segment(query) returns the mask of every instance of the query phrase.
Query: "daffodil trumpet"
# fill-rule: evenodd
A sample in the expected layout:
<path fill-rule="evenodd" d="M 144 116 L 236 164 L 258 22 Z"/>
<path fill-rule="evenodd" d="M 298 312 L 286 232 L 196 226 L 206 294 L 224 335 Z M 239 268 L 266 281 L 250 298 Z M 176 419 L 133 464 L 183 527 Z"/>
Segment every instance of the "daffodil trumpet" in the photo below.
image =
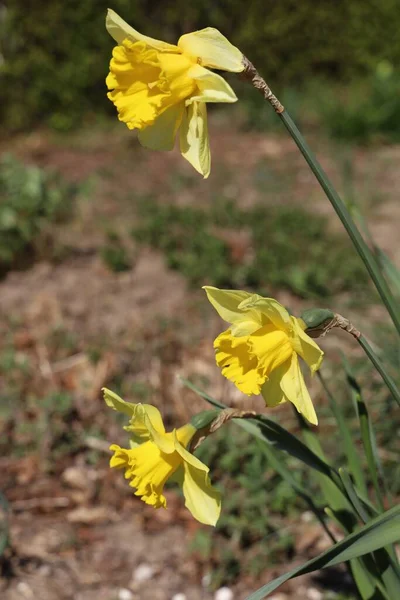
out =
<path fill-rule="evenodd" d="M 110 448 L 114 452 L 110 462 L 111 468 L 125 469 L 125 478 L 130 480 L 129 485 L 136 488 L 135 495 L 139 496 L 145 503 L 156 508 L 167 508 L 167 501 L 163 491 L 164 485 L 168 479 L 176 481 L 182 489 L 186 506 L 195 518 L 202 523 L 214 526 L 219 518 L 221 507 L 220 495 L 211 485 L 208 474 L 209 468 L 187 450 L 195 435 L 213 418 L 218 411 L 206 411 L 203 417 L 199 417 L 179 428 L 167 433 L 159 410 L 152 405 L 128 403 L 108 389 L 103 389 L 106 405 L 129 416 L 129 424 L 123 428 L 131 435 L 130 448 L 123 448 L 113 443 Z"/>
<path fill-rule="evenodd" d="M 217 30 L 210 27 L 181 36 L 176 45 L 148 37 L 135 30 L 113 11 L 109 9 L 106 18 L 106 29 L 118 44 L 113 50 L 109 74 L 106 80 L 109 91 L 108 96 L 117 108 L 119 119 L 127 124 L 129 129 L 138 129 L 139 143 L 148 148 L 158 150 L 172 150 L 178 130 L 180 134 L 180 149 L 182 154 L 205 179 L 209 175 L 211 163 L 207 119 L 206 102 L 233 103 L 237 97 L 227 82 L 219 75 L 211 71 L 206 67 L 239 73 L 244 70 L 243 56 L 239 49 L 234 46 Z"/>
<path fill-rule="evenodd" d="M 298 358 L 299 356 L 309 365 L 312 374 L 319 368 L 323 357 L 323 352 L 315 342 L 305 333 L 306 325 L 302 319 L 291 316 L 285 308 L 275 300 L 239 290 L 222 290 L 206 285 L 205 290 L 209 300 L 222 319 L 229 323 L 230 327 L 215 339 L 216 361 L 224 376 L 235 384 L 237 388 L 247 395 L 262 395 L 268 407 L 272 407 L 288 401 L 313 424 L 318 424 L 317 416 L 302 374 Z"/>

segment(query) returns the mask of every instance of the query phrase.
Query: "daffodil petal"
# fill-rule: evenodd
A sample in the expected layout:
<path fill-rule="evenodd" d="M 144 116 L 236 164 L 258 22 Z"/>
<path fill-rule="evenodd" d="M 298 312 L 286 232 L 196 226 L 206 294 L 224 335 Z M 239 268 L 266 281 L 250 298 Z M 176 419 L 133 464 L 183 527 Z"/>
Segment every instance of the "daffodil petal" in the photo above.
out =
<path fill-rule="evenodd" d="M 203 470 L 198 469 L 188 462 L 184 462 L 183 467 L 183 474 L 182 489 L 185 499 L 185 505 L 196 520 L 207 525 L 215 526 L 219 518 L 221 510 L 221 502 L 220 493 L 211 485 L 208 474 Z"/>
<path fill-rule="evenodd" d="M 267 407 L 274 407 L 288 400 L 287 399 L 281 387 L 281 380 L 291 366 L 291 359 L 289 359 L 271 372 L 269 375 L 268 379 L 263 385 L 261 389 L 261 394 L 265 401 Z"/>
<path fill-rule="evenodd" d="M 188 73 L 188 76 L 195 80 L 198 88 L 198 93 L 195 93 L 186 100 L 186 105 L 189 105 L 195 101 L 206 102 L 217 102 L 232 103 L 237 101 L 237 97 L 230 85 L 226 82 L 224 78 L 217 74 L 212 72 L 205 68 L 199 65 L 194 65 Z"/>
<path fill-rule="evenodd" d="M 307 335 L 302 326 L 301 320 L 294 317 L 291 318 L 293 325 L 293 334 L 291 337 L 292 348 L 303 358 L 308 365 L 312 373 L 315 373 L 319 368 L 323 359 L 324 354 L 315 341 Z"/>
<path fill-rule="evenodd" d="M 151 439 L 151 433 L 144 417 L 147 414 L 150 420 L 151 428 L 156 430 L 160 435 L 165 435 L 165 430 L 160 412 L 156 407 L 146 404 L 135 404 L 134 414 L 131 417 L 129 424 L 123 428 L 130 433 L 130 442 L 135 445 L 140 444 Z"/>
<path fill-rule="evenodd" d="M 204 66 L 227 71 L 236 72 L 240 72 L 244 70 L 243 55 L 241 51 L 230 43 L 228 39 L 224 36 L 215 28 L 208 27 L 204 29 L 181 36 L 178 42 L 178 47 L 186 54 L 196 58 L 200 58 Z"/>
<path fill-rule="evenodd" d="M 290 368 L 283 375 L 281 382 L 281 388 L 288 400 L 294 404 L 299 413 L 300 413 L 312 424 L 317 425 L 318 421 L 313 404 L 303 378 L 296 352 L 292 354 Z"/>
<path fill-rule="evenodd" d="M 132 403 L 129 403 L 125 401 L 112 391 L 106 388 L 102 388 L 104 399 L 107 405 L 111 408 L 117 411 L 127 415 L 130 417 L 135 413 L 136 404 Z"/>
<path fill-rule="evenodd" d="M 225 290 L 210 286 L 202 286 L 206 293 L 209 301 L 223 320 L 231 324 L 236 323 L 238 319 L 247 320 L 245 316 L 241 310 L 239 310 L 239 305 L 245 300 L 252 296 L 250 293 L 239 290 Z M 256 326 L 259 327 L 260 323 Z"/>
<path fill-rule="evenodd" d="M 209 468 L 196 457 L 184 448 L 184 446 L 179 442 L 176 430 L 175 429 L 173 433 L 174 445 L 175 449 L 184 461 L 190 463 L 194 468 L 208 472 Z"/>
<path fill-rule="evenodd" d="M 180 52 L 177 46 L 143 35 L 137 31 L 127 23 L 116 13 L 112 9 L 108 9 L 106 19 L 106 28 L 108 32 L 118 44 L 122 44 L 123 40 L 128 38 L 134 41 L 143 41 L 151 47 L 161 51 L 169 51 Z"/>
<path fill-rule="evenodd" d="M 154 150 L 169 151 L 173 149 L 175 142 L 176 133 L 181 123 L 183 112 L 185 108 L 183 102 L 166 109 L 159 117 L 157 117 L 153 124 L 146 127 L 138 132 L 138 139 L 142 146 Z"/>
<path fill-rule="evenodd" d="M 159 429 L 160 425 L 155 410 L 159 414 L 157 409 L 155 407 L 151 407 L 153 411 L 148 410 L 149 405 L 138 404 L 135 415 L 139 426 L 140 420 L 148 431 L 150 440 L 163 452 L 170 455 L 174 450 L 174 446 L 172 438 L 165 433 L 165 430 L 161 419 L 162 430 Z M 154 424 L 151 417 L 155 418 Z"/>
<path fill-rule="evenodd" d="M 265 298 L 256 294 L 254 294 L 240 304 L 239 309 L 243 311 L 252 310 L 263 315 L 262 324 L 264 325 L 270 322 L 277 328 L 288 333 L 290 331 L 292 326 L 289 313 L 279 302 L 272 298 Z"/>
<path fill-rule="evenodd" d="M 185 109 L 180 130 L 180 147 L 183 157 L 190 162 L 195 169 L 206 178 L 210 175 L 211 159 L 208 132 L 206 105 L 202 102 L 194 102 Z"/>

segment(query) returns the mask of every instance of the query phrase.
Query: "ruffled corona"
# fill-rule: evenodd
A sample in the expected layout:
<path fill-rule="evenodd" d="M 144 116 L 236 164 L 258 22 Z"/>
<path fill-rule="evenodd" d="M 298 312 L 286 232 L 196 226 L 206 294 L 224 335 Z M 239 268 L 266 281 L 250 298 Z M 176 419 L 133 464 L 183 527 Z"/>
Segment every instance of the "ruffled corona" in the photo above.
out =
<path fill-rule="evenodd" d="M 205 102 L 235 102 L 237 98 L 232 89 L 223 78 L 205 67 L 239 72 L 244 69 L 242 54 L 216 29 L 208 28 L 182 36 L 176 46 L 142 35 L 131 27 L 113 11 L 109 9 L 106 21 L 107 29 L 118 45 L 114 48 L 106 83 L 109 90 L 108 96 L 117 108 L 119 117 L 130 129 L 139 129 L 139 140 L 143 146 L 158 150 L 172 150 L 176 135 L 180 129 L 180 146 L 182 155 L 206 178 L 210 173 L 210 153 Z"/>
<path fill-rule="evenodd" d="M 286 401 L 292 402 L 300 412 L 313 424 L 317 424 L 317 417 L 300 369 L 298 356 L 305 360 L 313 373 L 319 368 L 324 354 L 318 346 L 304 331 L 305 325 L 303 321 L 289 315 L 285 308 L 273 299 L 237 290 L 221 290 L 208 286 L 204 288 L 211 303 L 224 320 L 231 323 L 231 327 L 219 335 L 214 342 L 217 363 L 225 377 L 231 381 L 244 393 L 248 395 L 262 394 L 267 406 L 275 406 Z"/>
<path fill-rule="evenodd" d="M 220 497 L 210 484 L 207 467 L 186 449 L 198 429 L 189 423 L 174 431 L 166 434 L 159 410 L 150 405 L 127 403 L 109 390 L 104 389 L 104 395 L 106 402 L 109 406 L 130 416 L 130 423 L 125 429 L 131 433 L 131 449 L 124 449 L 114 443 L 110 448 L 114 453 L 110 461 L 111 467 L 125 470 L 125 477 L 136 490 L 135 494 L 148 504 L 156 508 L 166 508 L 167 504 L 163 491 L 166 481 L 172 477 L 181 485 L 185 499 L 185 504 L 195 518 L 204 524 L 215 525 L 220 513 Z"/>

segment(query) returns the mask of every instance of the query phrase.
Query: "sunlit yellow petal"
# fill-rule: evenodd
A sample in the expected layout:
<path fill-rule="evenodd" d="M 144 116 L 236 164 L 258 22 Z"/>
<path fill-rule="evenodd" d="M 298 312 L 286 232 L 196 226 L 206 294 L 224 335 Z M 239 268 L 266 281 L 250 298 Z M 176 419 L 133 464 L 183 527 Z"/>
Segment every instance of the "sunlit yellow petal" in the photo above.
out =
<path fill-rule="evenodd" d="M 274 325 L 270 324 L 264 326 L 248 337 L 248 345 L 250 355 L 255 356 L 258 362 L 258 369 L 264 374 L 269 377 L 271 372 L 284 363 L 292 356 L 293 350 L 288 336 L 284 331 L 277 329 Z"/>
<path fill-rule="evenodd" d="M 108 9 L 106 20 L 106 28 L 109 33 L 118 44 L 122 43 L 124 39 L 128 38 L 134 41 L 141 41 L 146 42 L 149 46 L 161 51 L 180 51 L 177 46 L 146 36 L 138 32 L 121 18 L 120 16 L 111 9 Z"/>
<path fill-rule="evenodd" d="M 190 55 L 195 58 L 200 58 L 203 66 L 214 68 L 227 71 L 240 72 L 244 70 L 243 55 L 239 49 L 234 46 L 215 28 L 208 27 L 204 29 L 183 35 L 178 42 L 178 47 L 186 54 Z"/>
<path fill-rule="evenodd" d="M 182 101 L 181 103 L 170 107 L 157 117 L 153 124 L 148 126 L 138 132 L 138 138 L 140 142 L 144 147 L 155 150 L 161 150 L 168 151 L 174 148 L 176 134 L 181 122 L 184 109 L 184 104 Z"/>
<path fill-rule="evenodd" d="M 281 382 L 281 387 L 287 399 L 295 405 L 299 413 L 300 413 L 312 424 L 317 425 L 318 421 L 313 404 L 303 378 L 296 352 L 292 354 L 290 368 L 283 375 Z"/>
<path fill-rule="evenodd" d="M 232 103 L 237 101 L 237 97 L 233 90 L 223 77 L 204 68 L 199 65 L 194 65 L 189 71 L 188 76 L 194 79 L 199 90 L 195 92 L 185 101 L 187 106 L 195 101 L 208 102 L 215 102 Z"/>
<path fill-rule="evenodd" d="M 220 515 L 221 509 L 221 502 L 220 493 L 212 487 L 207 472 L 197 468 L 190 463 L 185 461 L 183 465 L 184 474 L 183 477 L 182 488 L 185 499 L 185 505 L 192 514 L 198 521 L 207 525 L 215 526 Z"/>
<path fill-rule="evenodd" d="M 206 292 L 208 299 L 219 315 L 223 320 L 231 324 L 244 316 L 242 311 L 239 310 L 239 304 L 251 296 L 251 294 L 247 292 L 238 290 L 225 290 L 210 286 L 203 286 L 203 288 Z"/>
<path fill-rule="evenodd" d="M 148 431 L 150 439 L 163 453 L 168 454 L 174 452 L 173 440 L 171 434 L 166 434 L 163 425 L 162 426 L 163 430 L 160 430 L 153 424 L 150 414 L 157 418 L 156 411 L 158 412 L 158 410 L 151 406 L 152 410 L 148 410 L 144 405 L 138 404 L 135 415 L 137 418 L 138 423 L 142 420 L 143 425 Z M 159 426 L 158 419 L 155 423 Z M 151 405 L 145 405 L 148 407 Z"/>
<path fill-rule="evenodd" d="M 111 446 L 114 454 L 110 461 L 110 467 L 125 468 L 125 478 L 130 480 L 130 486 L 136 488 L 135 495 L 140 496 L 144 502 L 157 508 L 162 507 L 166 507 L 166 500 L 162 492 L 166 481 L 177 470 L 181 463 L 180 457 L 178 453 L 166 454 L 162 453 L 155 443 L 148 441 L 132 449 L 127 450 L 115 445 Z"/>
<path fill-rule="evenodd" d="M 287 399 L 281 387 L 281 381 L 291 364 L 291 358 L 275 369 L 270 373 L 267 382 L 266 380 L 261 389 L 261 394 L 265 400 L 266 406 L 273 407 L 287 401 Z"/>
<path fill-rule="evenodd" d="M 203 103 L 195 102 L 185 109 L 180 130 L 180 147 L 183 157 L 190 162 L 195 169 L 206 178 L 210 175 L 211 159 L 209 144 L 206 105 Z"/>
<path fill-rule="evenodd" d="M 229 329 L 217 337 L 214 343 L 214 347 L 216 350 L 216 360 L 217 364 L 221 369 L 222 375 L 235 384 L 239 390 L 248 395 L 256 395 L 260 393 L 261 387 L 266 379 L 266 374 L 259 369 L 259 361 L 255 355 L 250 355 L 247 337 L 233 337 Z"/>
<path fill-rule="evenodd" d="M 127 415 L 130 417 L 134 414 L 135 410 L 136 404 L 132 403 L 129 403 L 125 401 L 112 391 L 106 388 L 102 388 L 104 399 L 107 405 L 111 408 Z"/>
<path fill-rule="evenodd" d="M 252 294 L 249 298 L 245 300 L 240 304 L 239 309 L 243 311 L 252 310 L 260 314 L 262 320 L 262 324 L 265 325 L 271 322 L 276 327 L 284 331 L 288 331 L 292 328 L 289 312 L 278 302 L 272 298 L 265 298 L 256 294 Z"/>
<path fill-rule="evenodd" d="M 319 347 L 314 340 L 307 335 L 304 330 L 305 325 L 303 321 L 294 317 L 291 318 L 293 325 L 293 334 L 291 338 L 292 345 L 294 349 L 305 361 L 308 365 L 312 373 L 319 369 L 324 355 L 323 351 Z"/>

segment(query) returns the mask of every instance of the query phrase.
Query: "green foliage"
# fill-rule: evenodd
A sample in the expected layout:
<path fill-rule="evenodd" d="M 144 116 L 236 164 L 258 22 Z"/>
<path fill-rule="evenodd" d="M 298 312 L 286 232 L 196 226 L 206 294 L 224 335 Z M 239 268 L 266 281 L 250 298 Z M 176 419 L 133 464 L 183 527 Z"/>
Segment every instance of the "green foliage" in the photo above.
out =
<path fill-rule="evenodd" d="M 321 90 L 320 105 L 319 109 L 323 122 L 331 136 L 344 141 L 353 141 L 365 143 L 378 140 L 385 140 L 397 142 L 400 140 L 400 75 L 394 69 L 390 63 L 382 62 L 378 66 L 374 74 L 366 80 L 362 81 L 348 89 L 347 94 L 340 93 L 327 95 Z"/>
<path fill-rule="evenodd" d="M 0 162 L 0 272 L 6 271 L 18 260 L 31 258 L 32 253 L 38 250 L 46 237 L 51 239 L 50 224 L 63 220 L 71 213 L 73 202 L 77 192 L 77 187 L 66 183 L 57 175 L 32 166 L 26 166 L 9 155 L 3 157 Z"/>
<path fill-rule="evenodd" d="M 259 206 L 243 211 L 231 202 L 217 202 L 209 210 L 152 203 L 147 200 L 141 207 L 143 222 L 133 232 L 136 239 L 163 251 L 169 266 L 180 271 L 195 286 L 207 282 L 220 287 L 253 287 L 263 294 L 271 294 L 272 288 L 286 288 L 303 297 L 325 297 L 347 290 L 365 290 L 367 280 L 361 263 L 355 254 L 350 254 L 346 238 L 328 232 L 325 218 L 288 206 Z"/>
<path fill-rule="evenodd" d="M 260 452 L 256 442 L 247 433 L 232 427 L 232 429 L 224 428 L 215 434 L 208 442 L 201 445 L 197 453 L 200 459 L 210 466 L 213 479 L 223 494 L 224 502 L 224 509 L 214 532 L 209 529 L 199 531 L 192 545 L 192 551 L 196 553 L 202 561 L 213 564 L 212 575 L 212 585 L 216 587 L 249 573 L 256 577 L 265 569 L 266 562 L 270 565 L 290 556 L 293 545 L 292 536 L 287 527 L 287 520 L 298 507 L 298 496 L 290 486 L 283 482 L 269 464 L 264 454 Z"/>
<path fill-rule="evenodd" d="M 113 232 L 108 233 L 108 242 L 101 248 L 101 256 L 104 262 L 111 271 L 116 272 L 121 272 L 129 270 L 131 268 L 132 264 L 126 248 L 119 236 Z"/>
<path fill-rule="evenodd" d="M 257 0 L 245 5 L 238 0 L 187 2 L 183 0 L 165 0 L 157 2 L 146 0 L 114 0 L 111 7 L 138 29 L 152 36 L 175 42 L 181 34 L 211 25 L 218 28 L 253 61 L 269 80 L 298 83 L 316 74 L 347 78 L 370 71 L 382 60 L 388 60 L 395 65 L 400 63 L 400 47 L 394 43 L 400 26 L 400 15 L 396 0 L 351 0 L 337 0 L 333 2 Z M 13 0 L 0 15 L 0 105 L 2 109 L 1 122 L 11 128 L 23 128 L 38 122 L 45 122 L 61 131 L 80 124 L 84 115 L 114 114 L 113 106 L 106 98 L 104 82 L 113 43 L 104 27 L 105 12 L 110 3 L 100 0 L 71 1 L 66 3 L 60 0 L 30 1 L 28 11 L 24 0 Z"/>

